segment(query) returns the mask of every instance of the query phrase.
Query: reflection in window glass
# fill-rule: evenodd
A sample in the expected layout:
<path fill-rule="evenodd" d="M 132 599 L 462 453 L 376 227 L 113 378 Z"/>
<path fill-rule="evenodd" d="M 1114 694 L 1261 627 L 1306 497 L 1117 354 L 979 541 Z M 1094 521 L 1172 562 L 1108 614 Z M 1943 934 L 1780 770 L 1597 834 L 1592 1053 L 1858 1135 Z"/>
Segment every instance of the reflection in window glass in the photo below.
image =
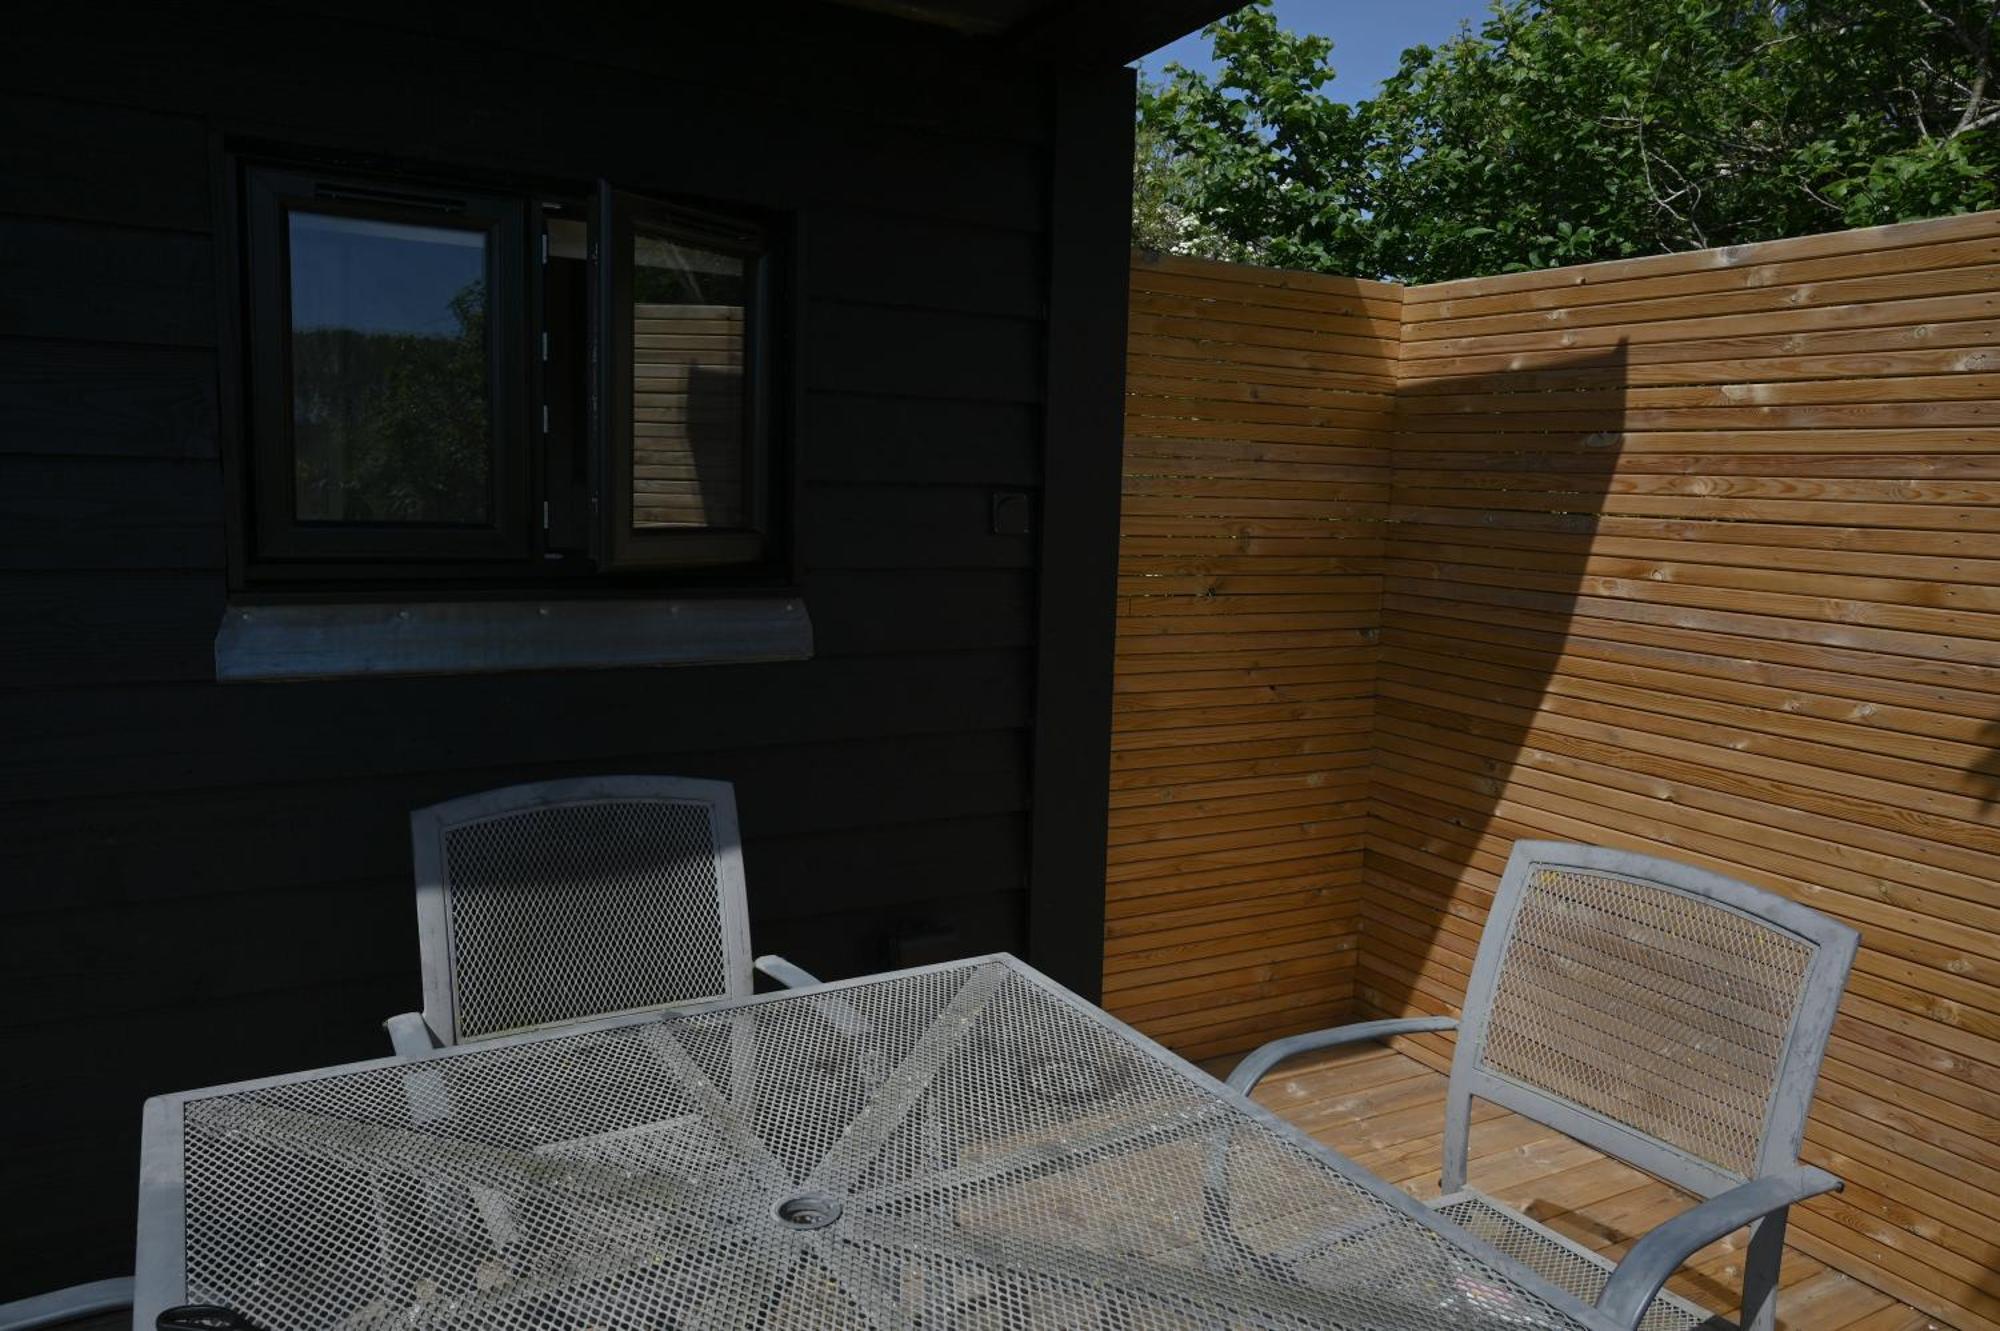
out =
<path fill-rule="evenodd" d="M 439 226 L 422 226 L 294 210 L 289 217 L 295 514 L 300 521 L 477 524 L 490 520 L 489 474 L 491 461 L 485 232 Z"/>
<path fill-rule="evenodd" d="M 692 527 L 739 527 L 743 523 L 745 415 L 744 404 L 744 312 L 749 274 L 744 259 L 641 231 L 634 239 L 633 292 L 634 397 L 632 526 L 636 529 Z"/>

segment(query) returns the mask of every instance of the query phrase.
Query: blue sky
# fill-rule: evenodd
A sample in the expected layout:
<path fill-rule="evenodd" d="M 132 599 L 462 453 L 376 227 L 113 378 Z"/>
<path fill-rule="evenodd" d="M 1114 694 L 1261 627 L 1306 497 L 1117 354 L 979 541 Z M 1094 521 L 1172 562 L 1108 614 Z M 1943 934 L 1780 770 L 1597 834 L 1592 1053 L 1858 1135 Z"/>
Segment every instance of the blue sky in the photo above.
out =
<path fill-rule="evenodd" d="M 1395 70 L 1402 50 L 1418 44 L 1436 44 L 1455 34 L 1462 20 L 1471 20 L 1476 27 L 1488 11 L 1487 0 L 1275 0 L 1274 8 L 1281 28 L 1331 37 L 1335 43 L 1331 58 L 1337 79 L 1325 90 L 1340 101 L 1351 102 L 1371 96 L 1380 82 Z M 1215 70 L 1207 41 L 1197 31 L 1142 58 L 1137 64 L 1150 76 L 1157 78 L 1169 60 L 1210 73 Z"/>
<path fill-rule="evenodd" d="M 372 333 L 401 333 L 433 337 L 457 336 L 460 325 L 450 303 L 460 290 L 485 276 L 485 231 L 413 225 L 293 210 L 290 215 L 291 301 L 293 328 L 347 328 Z"/>

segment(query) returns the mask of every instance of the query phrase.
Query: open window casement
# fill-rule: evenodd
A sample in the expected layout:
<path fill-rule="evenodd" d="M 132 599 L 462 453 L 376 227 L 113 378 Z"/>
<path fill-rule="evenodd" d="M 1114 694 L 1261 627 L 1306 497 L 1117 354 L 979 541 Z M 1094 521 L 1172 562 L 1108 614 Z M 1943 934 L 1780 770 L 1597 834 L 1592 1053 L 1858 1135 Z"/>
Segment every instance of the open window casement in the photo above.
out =
<path fill-rule="evenodd" d="M 770 275 L 767 236 L 757 227 L 674 208 L 600 184 L 592 226 L 597 368 L 592 414 L 600 461 L 597 471 L 598 561 L 606 570 L 752 564 L 765 556 L 769 543 L 767 343 Z"/>

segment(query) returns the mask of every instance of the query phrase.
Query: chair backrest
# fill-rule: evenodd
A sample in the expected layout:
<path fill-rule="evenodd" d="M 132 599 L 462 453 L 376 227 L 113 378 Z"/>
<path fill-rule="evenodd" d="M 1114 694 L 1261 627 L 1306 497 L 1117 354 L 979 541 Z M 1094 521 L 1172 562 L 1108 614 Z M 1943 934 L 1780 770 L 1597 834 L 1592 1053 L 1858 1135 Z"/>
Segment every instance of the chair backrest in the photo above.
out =
<path fill-rule="evenodd" d="M 1637 853 L 1559 843 L 1524 841 L 1516 844 L 1495 898 L 1468 989 L 1448 1096 L 1445 1187 L 1462 1186 L 1471 1097 L 1495 1101 L 1703 1196 L 1794 1164 L 1829 1030 L 1859 936 L 1854 931 L 1798 904 L 1701 869 Z"/>
<path fill-rule="evenodd" d="M 530 1027 L 717 995 L 747 996 L 753 989 L 742 864 L 732 787 L 724 782 L 652 776 L 614 776 L 551 781 L 508 787 L 437 804 L 411 814 L 426 1022 L 448 1045 Z"/>

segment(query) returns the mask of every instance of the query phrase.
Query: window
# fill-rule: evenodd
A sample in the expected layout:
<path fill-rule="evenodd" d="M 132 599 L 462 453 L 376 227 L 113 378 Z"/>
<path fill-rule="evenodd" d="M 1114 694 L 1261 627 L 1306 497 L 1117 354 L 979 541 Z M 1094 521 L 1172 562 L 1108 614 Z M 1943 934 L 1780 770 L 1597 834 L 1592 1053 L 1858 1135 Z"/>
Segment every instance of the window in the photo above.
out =
<path fill-rule="evenodd" d="M 620 567 L 737 562 L 755 556 L 768 522 L 765 403 L 758 386 L 770 378 L 763 364 L 768 275 L 763 237 L 756 231 L 678 217 L 663 207 L 605 190 L 598 211 L 610 221 L 607 244 L 618 259 L 607 267 L 606 376 L 609 491 L 614 518 L 608 533 L 608 558 Z"/>
<path fill-rule="evenodd" d="M 246 161 L 241 166 L 245 411 L 231 476 L 241 504 L 232 551 L 240 586 L 531 585 L 610 583 L 785 581 L 777 514 L 773 310 L 778 261 L 768 221 L 684 207 L 599 186 L 594 191 L 462 189 Z"/>

